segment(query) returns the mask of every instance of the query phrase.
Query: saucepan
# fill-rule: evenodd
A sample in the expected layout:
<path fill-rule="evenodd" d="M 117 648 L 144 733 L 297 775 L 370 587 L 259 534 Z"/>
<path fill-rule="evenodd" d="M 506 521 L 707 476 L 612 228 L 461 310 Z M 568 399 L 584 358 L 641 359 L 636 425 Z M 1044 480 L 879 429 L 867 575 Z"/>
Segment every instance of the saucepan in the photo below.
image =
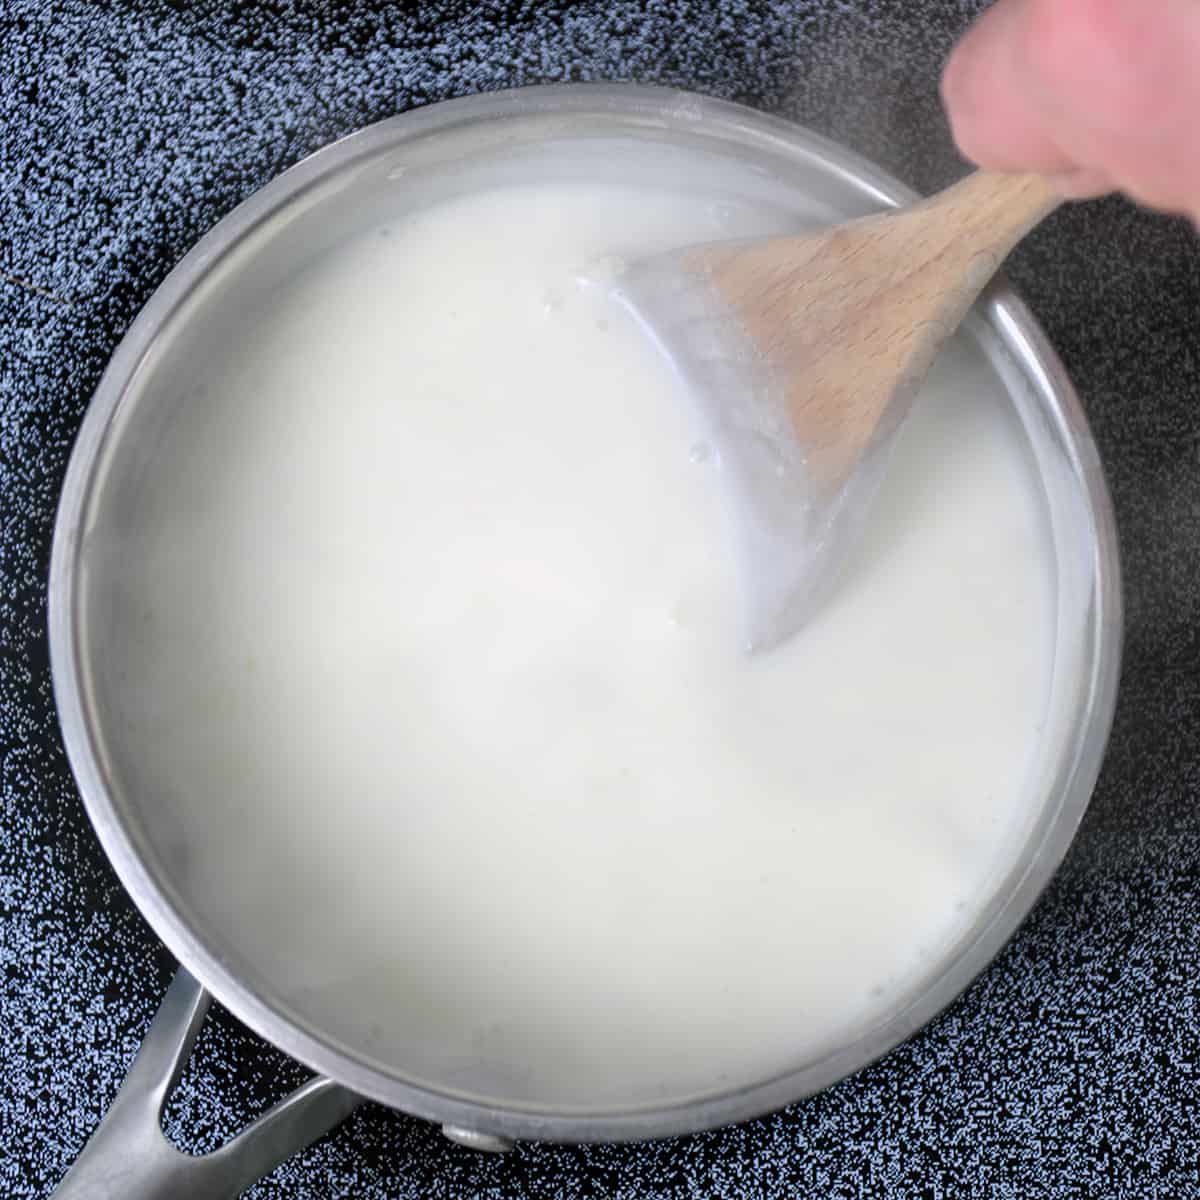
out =
<path fill-rule="evenodd" d="M 1008 868 L 998 875 L 976 919 L 883 1018 L 853 1032 L 830 1053 L 752 1082 L 621 1111 L 600 1105 L 570 1109 L 448 1089 L 373 1053 L 370 1045 L 295 1009 L 256 965 L 245 961 L 206 914 L 209 907 L 186 871 L 187 848 L 161 799 L 136 785 L 139 744 L 106 709 L 104 659 L 119 568 L 105 551 L 129 524 L 139 479 L 175 406 L 198 402 L 195 382 L 220 347 L 221 323 L 255 310 L 298 263 L 394 205 L 395 182 L 437 167 L 563 136 L 611 136 L 698 144 L 804 186 L 849 216 L 908 201 L 912 192 L 858 156 L 802 128 L 742 107 L 672 91 L 620 85 L 572 85 L 523 89 L 450 101 L 389 119 L 331 145 L 281 175 L 227 216 L 183 259 L 146 305 L 117 350 L 86 415 L 66 477 L 54 538 L 49 601 L 53 680 L 65 743 L 84 803 L 113 868 L 150 924 L 182 964 L 116 1102 L 62 1185 L 63 1196 L 229 1196 L 337 1122 L 365 1097 L 439 1124 L 449 1137 L 479 1149 L 503 1150 L 517 1138 L 583 1142 L 646 1139 L 701 1130 L 760 1115 L 824 1088 L 875 1059 L 931 1020 L 988 964 L 1028 912 L 1068 848 L 1095 785 L 1113 712 L 1122 636 L 1119 570 L 1113 516 L 1095 446 L 1069 379 L 1026 308 L 1001 285 L 989 292 L 967 334 L 1012 399 L 1038 476 L 1055 551 L 1057 608 L 1050 698 L 1037 774 L 1039 805 Z M 218 1152 L 196 1158 L 177 1153 L 161 1135 L 158 1116 L 203 1021 L 210 993 L 257 1033 L 317 1072 L 317 1076 Z"/>

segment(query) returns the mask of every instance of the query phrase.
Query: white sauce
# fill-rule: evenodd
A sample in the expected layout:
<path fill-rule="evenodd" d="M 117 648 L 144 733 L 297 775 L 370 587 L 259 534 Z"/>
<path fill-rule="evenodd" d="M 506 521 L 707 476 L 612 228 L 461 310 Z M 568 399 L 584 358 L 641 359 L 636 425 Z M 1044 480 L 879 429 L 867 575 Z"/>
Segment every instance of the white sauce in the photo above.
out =
<path fill-rule="evenodd" d="M 941 365 L 901 440 L 868 539 L 838 595 L 803 634 L 769 655 L 747 659 L 737 646 L 734 583 L 723 546 L 717 461 L 696 437 L 670 371 L 605 291 L 576 282 L 601 259 L 794 224 L 785 207 L 738 201 L 734 175 L 666 190 L 581 181 L 510 186 L 438 204 L 346 243 L 304 271 L 265 309 L 162 449 L 145 485 L 141 550 L 127 581 L 140 613 L 123 703 L 187 845 L 186 887 L 213 896 L 210 915 L 294 1008 L 419 1079 L 496 1098 L 592 1109 L 721 1089 L 793 1068 L 889 1013 L 978 913 L 1033 814 L 1027 779 L 1047 698 L 1054 588 L 1041 501 L 1003 392 L 975 352 L 960 347 Z"/>

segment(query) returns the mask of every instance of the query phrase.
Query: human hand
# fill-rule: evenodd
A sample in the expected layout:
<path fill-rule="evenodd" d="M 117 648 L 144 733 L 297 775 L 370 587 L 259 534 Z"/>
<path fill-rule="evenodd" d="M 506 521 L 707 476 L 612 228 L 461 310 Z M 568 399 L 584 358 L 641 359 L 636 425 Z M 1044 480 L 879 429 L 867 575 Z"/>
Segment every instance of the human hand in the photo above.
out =
<path fill-rule="evenodd" d="M 1119 188 L 1146 205 L 1200 217 L 1200 3 L 1195 0 L 998 0 L 979 19 L 954 50 L 943 75 L 942 94 L 960 152 L 984 168 L 1011 171 L 1033 171 L 1053 176 L 1066 196 L 1095 195 Z"/>

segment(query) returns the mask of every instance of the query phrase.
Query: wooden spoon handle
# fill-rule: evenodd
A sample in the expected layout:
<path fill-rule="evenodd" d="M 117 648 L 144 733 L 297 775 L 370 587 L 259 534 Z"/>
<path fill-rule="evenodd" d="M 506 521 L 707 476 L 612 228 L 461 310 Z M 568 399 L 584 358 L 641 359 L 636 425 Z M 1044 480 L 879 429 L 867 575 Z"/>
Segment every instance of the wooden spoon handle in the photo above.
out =
<path fill-rule="evenodd" d="M 976 171 L 956 184 L 907 209 L 863 219 L 811 241 L 793 260 L 787 307 L 802 314 L 803 330 L 781 325 L 775 309 L 742 305 L 743 318 L 758 345 L 774 348 L 772 360 L 783 377 L 793 381 L 788 394 L 794 426 L 810 452 L 810 468 L 832 487 L 848 476 L 890 412 L 890 427 L 899 422 L 944 341 L 952 334 L 1017 242 L 1062 201 L 1044 177 Z M 753 277 L 762 293 L 762 271 Z"/>
<path fill-rule="evenodd" d="M 876 249 L 884 252 L 897 281 L 907 278 L 912 286 L 899 288 L 891 297 L 897 317 L 917 322 L 934 317 L 948 334 L 959 323 L 1015 245 L 1063 200 L 1049 181 L 1038 175 L 975 171 L 957 183 L 907 209 L 863 224 L 868 235 L 877 239 Z"/>
<path fill-rule="evenodd" d="M 1062 198 L 1048 179 L 1038 174 L 1011 174 L 977 170 L 953 185 L 915 205 L 912 211 L 921 211 L 944 221 L 958 231 L 958 236 L 967 235 L 977 239 L 977 248 L 993 248 L 1004 256 L 1027 233 L 1062 202 Z"/>
<path fill-rule="evenodd" d="M 930 238 L 956 247 L 980 261 L 967 282 L 983 286 L 1019 241 L 1062 202 L 1062 197 L 1045 177 L 1034 174 L 1009 174 L 987 171 L 975 171 L 953 185 L 915 205 L 909 212 Z"/>

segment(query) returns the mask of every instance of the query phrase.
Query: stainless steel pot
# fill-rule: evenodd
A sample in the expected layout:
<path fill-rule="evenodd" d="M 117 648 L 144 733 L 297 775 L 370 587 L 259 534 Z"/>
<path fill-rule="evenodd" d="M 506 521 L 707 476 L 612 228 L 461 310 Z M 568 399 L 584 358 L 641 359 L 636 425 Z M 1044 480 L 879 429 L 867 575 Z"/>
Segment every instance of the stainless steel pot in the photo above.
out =
<path fill-rule="evenodd" d="M 943 1009 L 988 963 L 1022 920 L 1066 852 L 1095 784 L 1111 720 L 1119 668 L 1121 619 L 1117 548 L 1110 504 L 1094 445 L 1069 380 L 1024 306 L 1001 287 L 987 296 L 969 330 L 1012 397 L 1042 479 L 1057 554 L 1058 612 L 1053 680 L 1038 784 L 1044 801 L 1017 854 L 971 927 L 890 1015 L 828 1055 L 748 1086 L 636 1111 L 564 1112 L 448 1092 L 399 1073 L 290 1010 L 262 979 L 253 978 L 172 877 L 170 837 L 153 797 L 122 790 L 113 763 L 137 747 L 118 745 L 101 721 L 93 658 L 106 633 L 89 596 L 111 567 L 102 551 L 108 535 L 121 530 L 141 461 L 152 455 L 161 418 L 179 398 L 231 294 L 247 305 L 285 276 L 301 247 L 306 255 L 389 205 L 389 180 L 492 154 L 558 136 L 615 136 L 692 143 L 796 181 L 849 216 L 914 198 L 910 191 L 857 156 L 798 127 L 743 108 L 682 93 L 628 86 L 584 85 L 524 89 L 447 102 L 388 120 L 334 144 L 283 174 L 222 220 L 183 260 L 150 300 L 118 348 L 87 413 L 67 474 L 56 527 L 50 578 L 50 636 L 54 686 L 67 749 L 91 820 L 120 878 L 154 929 L 183 964 L 116 1104 L 66 1179 L 61 1194 L 136 1197 L 234 1194 L 293 1150 L 316 1137 L 366 1096 L 440 1124 L 450 1137 L 482 1149 L 504 1149 L 513 1139 L 630 1140 L 684 1133 L 753 1117 L 823 1088 L 885 1053 Z M 186 1058 L 207 1004 L 205 988 L 255 1031 L 322 1074 L 216 1155 L 192 1159 L 170 1149 L 158 1129 L 158 1113 Z"/>

